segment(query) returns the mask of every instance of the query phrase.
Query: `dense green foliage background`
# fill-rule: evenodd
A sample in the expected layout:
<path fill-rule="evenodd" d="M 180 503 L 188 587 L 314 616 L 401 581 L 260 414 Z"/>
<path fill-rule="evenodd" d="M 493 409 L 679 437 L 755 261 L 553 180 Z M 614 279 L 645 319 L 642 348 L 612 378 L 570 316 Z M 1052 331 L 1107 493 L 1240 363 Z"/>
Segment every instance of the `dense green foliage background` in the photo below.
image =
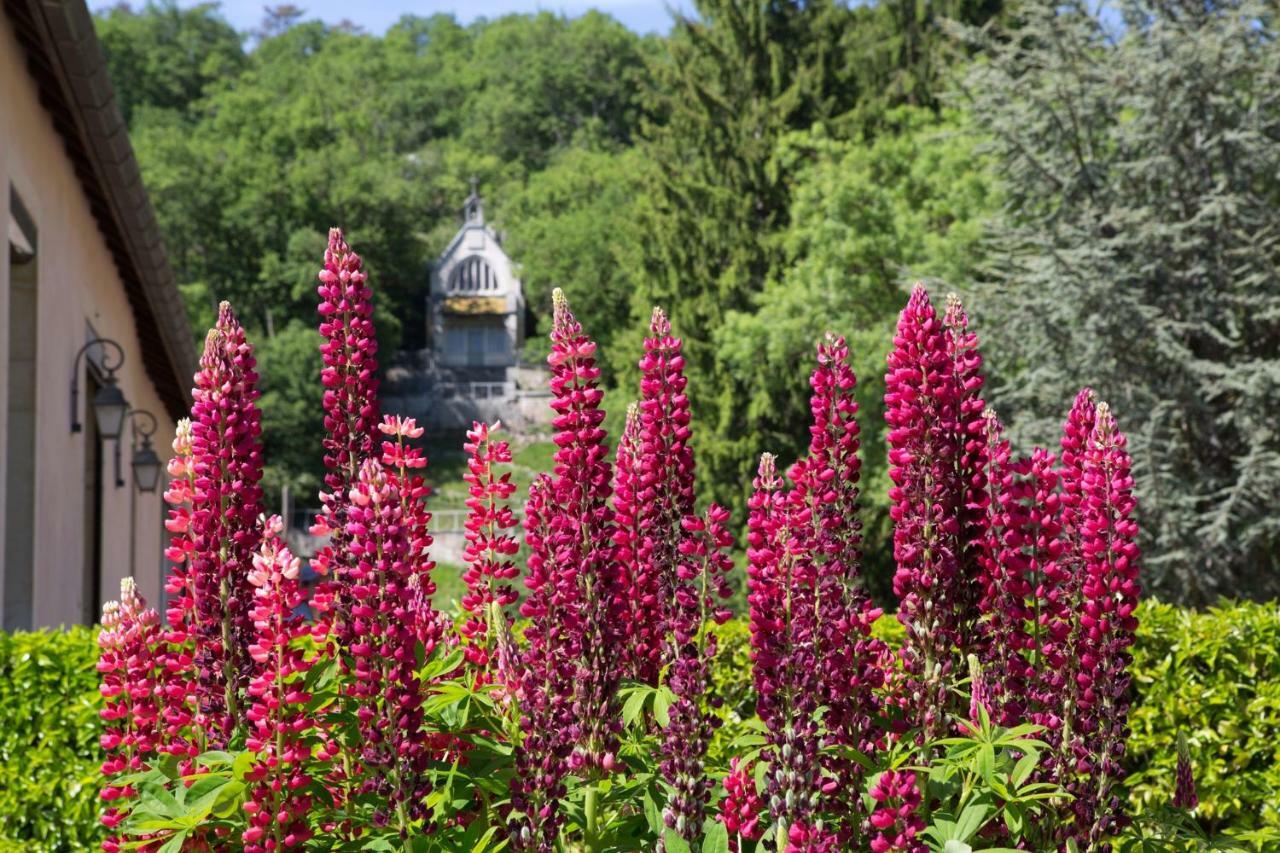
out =
<path fill-rule="evenodd" d="M 1134 700 L 1127 757 L 1130 810 L 1139 817 L 1169 803 L 1173 793 L 1176 737 L 1182 731 L 1189 740 L 1201 804 L 1196 815 L 1207 830 L 1272 830 L 1280 840 L 1280 813 L 1275 795 L 1280 782 L 1280 606 L 1243 603 L 1197 612 L 1149 601 L 1141 606 L 1139 636 L 1134 651 Z M 56 851 L 89 849 L 100 835 L 97 821 L 98 697 L 94 632 L 86 629 L 0 635 L 0 849 Z M 754 709 L 746 623 L 738 618 L 719 627 L 720 652 L 712 674 L 712 690 L 725 700 L 720 712 L 725 721 L 712 747 L 714 760 L 739 733 Z M 891 615 L 879 620 L 874 631 L 892 643 L 901 638 L 901 628 Z"/>
<path fill-rule="evenodd" d="M 615 427 L 635 387 L 635 361 L 652 304 L 663 305 L 686 340 L 702 492 L 740 512 L 759 452 L 794 458 L 807 438 L 807 372 L 814 342 L 828 328 L 850 337 L 861 386 L 867 490 L 867 582 L 883 597 L 890 573 L 881 403 L 883 362 L 907 283 L 921 277 L 966 296 L 987 342 L 990 395 L 1022 446 L 1051 443 L 1077 386 L 1091 384 L 1112 403 L 1133 445 L 1142 509 L 1146 584 L 1169 600 L 1206 604 L 1220 595 L 1262 597 L 1280 590 L 1280 435 L 1273 423 L 1280 401 L 1280 236 L 1271 214 L 1280 198 L 1280 63 L 1273 6 L 1257 0 L 1126 0 L 1035 4 L 996 0 L 782 0 L 697 0 L 666 36 L 637 36 L 604 13 L 513 15 L 461 25 L 452 16 L 406 17 L 382 35 L 310 21 L 295 7 L 274 7 L 254 34 L 235 33 L 211 3 L 183 8 L 167 0 L 138 9 L 112 7 L 96 21 L 195 329 L 207 327 L 217 300 L 232 299 L 260 348 L 269 487 L 288 483 L 308 495 L 317 483 L 318 386 L 313 281 L 328 226 L 341 224 L 374 273 L 383 364 L 397 348 L 423 346 L 427 265 L 453 234 L 469 176 L 479 177 L 489 213 L 522 271 L 532 311 L 527 359 L 541 357 L 550 288 L 562 286 L 600 347 Z"/>
<path fill-rule="evenodd" d="M 76 628 L 66 631 L 0 634 L 0 850 L 67 851 L 96 849 L 101 836 L 99 791 L 101 754 L 97 744 L 102 729 L 97 715 L 102 701 L 98 691 L 96 629 Z"/>

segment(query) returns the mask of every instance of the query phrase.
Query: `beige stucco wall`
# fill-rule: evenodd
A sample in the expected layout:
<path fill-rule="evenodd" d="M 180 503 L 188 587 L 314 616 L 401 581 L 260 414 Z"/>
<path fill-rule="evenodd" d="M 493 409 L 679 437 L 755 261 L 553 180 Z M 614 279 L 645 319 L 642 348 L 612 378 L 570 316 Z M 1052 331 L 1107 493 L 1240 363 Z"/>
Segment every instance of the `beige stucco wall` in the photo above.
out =
<path fill-rule="evenodd" d="M 85 514 L 83 479 L 86 434 L 70 432 L 70 388 L 74 356 L 86 339 L 86 324 L 122 345 L 127 360 L 117 376 L 121 389 L 133 407 L 152 412 L 160 423 L 154 440 L 161 459 L 168 459 L 174 427 L 143 367 L 134 321 L 117 270 L 48 114 L 42 107 L 7 18 L 0 14 L 0 236 L 9 234 L 9 188 L 16 190 L 38 228 L 37 398 L 34 625 L 51 626 L 77 623 L 84 608 L 83 578 Z M 120 578 L 132 573 L 148 600 L 158 603 L 161 584 L 162 516 L 161 494 L 137 494 L 132 483 L 127 445 L 121 458 L 126 486 L 115 487 L 112 442 L 106 442 L 103 454 L 103 494 L 102 589 L 104 598 L 115 598 Z M 0 346 L 0 448 L 5 446 L 7 400 L 8 348 Z M 8 332 L 9 266 L 6 247 L 0 261 L 0 336 Z M 4 535 L 4 454 L 0 452 L 0 544 Z M 134 540 L 134 565 L 128 566 L 131 535 Z M 134 493 L 133 526 L 130 530 L 130 492 Z"/>

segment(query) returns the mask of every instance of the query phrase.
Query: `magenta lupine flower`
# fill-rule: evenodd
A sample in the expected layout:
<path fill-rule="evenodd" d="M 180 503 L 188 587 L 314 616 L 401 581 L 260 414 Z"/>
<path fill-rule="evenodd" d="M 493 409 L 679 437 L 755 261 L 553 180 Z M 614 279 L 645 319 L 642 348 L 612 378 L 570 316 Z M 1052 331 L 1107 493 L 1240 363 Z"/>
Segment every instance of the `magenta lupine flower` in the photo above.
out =
<path fill-rule="evenodd" d="M 1129 647 L 1133 644 L 1137 626 L 1136 609 L 1139 595 L 1136 505 L 1126 438 L 1118 429 L 1108 404 L 1098 403 L 1093 430 L 1083 452 L 1079 528 L 1084 573 L 1081 589 L 1084 607 L 1079 619 L 1084 632 L 1078 679 L 1081 685 L 1079 723 L 1088 753 L 1089 796 L 1076 795 L 1077 814 L 1091 819 L 1088 840 L 1092 845 L 1118 828 L 1123 817 L 1115 786 L 1125 775 L 1122 767 L 1129 702 Z"/>
<path fill-rule="evenodd" d="M 352 563 L 346 570 L 351 598 L 349 610 L 350 643 L 346 646 L 352 675 L 345 685 L 359 721 L 360 748 L 359 759 L 366 771 L 362 793 L 375 795 L 383 804 L 374 813 L 375 823 L 392 822 L 404 830 L 411 820 L 423 817 L 424 771 L 428 757 L 422 733 L 422 691 L 416 675 L 417 622 L 413 610 L 412 519 L 406 519 L 400 487 L 379 461 L 368 459 L 361 465 L 358 480 L 349 492 L 346 527 Z"/>
<path fill-rule="evenodd" d="M 645 580 L 639 576 L 638 552 L 642 535 L 640 529 L 641 503 L 638 497 L 643 479 L 639 469 L 642 454 L 639 402 L 628 404 L 624 425 L 615 453 L 613 491 L 615 561 L 618 568 L 618 597 L 616 608 L 626 619 L 626 637 L 622 644 L 625 673 L 632 679 L 661 657 L 661 636 L 647 619 L 632 621 L 636 605 L 626 598 L 635 590 L 641 590 Z M 650 606 L 657 607 L 656 596 Z"/>
<path fill-rule="evenodd" d="M 1077 397 L 1063 428 L 1059 468 L 1052 469 L 1052 457 L 1039 450 L 1032 463 L 1038 466 L 1036 504 L 1042 495 L 1047 505 L 1056 487 L 1057 513 L 1045 511 L 1040 515 L 1044 554 L 1034 600 L 1039 612 L 1034 628 L 1033 668 L 1029 693 L 1030 721 L 1046 728 L 1042 736 L 1052 747 L 1044 759 L 1043 778 L 1058 782 L 1075 795 L 1080 792 L 1084 796 L 1062 807 L 1055 836 L 1059 842 L 1087 840 L 1092 800 L 1088 779 L 1078 775 L 1088 767 L 1088 752 L 1080 716 L 1087 675 L 1082 678 L 1083 660 L 1096 665 L 1080 617 L 1084 607 L 1082 587 L 1085 574 L 1081 544 L 1081 520 L 1084 453 L 1096 420 L 1096 400 L 1092 391 L 1084 388 Z"/>
<path fill-rule="evenodd" d="M 817 351 L 818 365 L 810 377 L 813 421 L 808 455 L 791 468 L 789 475 L 794 484 L 790 498 L 794 543 L 806 583 L 812 584 L 814 606 L 800 609 L 796 617 L 797 635 L 812 639 L 816 664 L 815 679 L 827 712 L 824 719 L 829 744 L 849 746 L 868 754 L 874 750 L 878 732 L 875 720 L 879 711 L 874 692 L 883 685 L 882 661 L 888 652 L 883 642 L 870 638 L 871 626 L 882 612 L 872 606 L 859 581 L 862 551 L 861 524 L 859 519 L 860 437 L 854 393 L 856 378 L 848 363 L 848 348 L 843 338 L 829 333 Z M 822 809 L 829 814 L 847 819 L 857 807 L 862 778 L 861 767 L 851 760 L 830 759 L 826 767 L 835 780 L 824 789 Z"/>
<path fill-rule="evenodd" d="M 604 395 L 598 387 L 600 372 L 594 361 L 596 346 L 583 332 L 559 288 L 553 294 L 552 348 L 549 357 L 556 449 L 548 519 L 550 553 L 563 567 L 559 576 L 573 588 L 566 590 L 566 651 L 577 667 L 575 699 L 578 720 L 571 735 L 576 747 L 571 762 L 573 769 L 612 769 L 619 719 L 613 708 L 621 672 L 619 651 L 622 626 L 615 608 L 618 580 L 613 555 L 613 514 L 609 503 L 612 475 L 602 422 L 606 413 L 599 407 Z"/>
<path fill-rule="evenodd" d="M 734 541 L 727 528 L 729 512 L 713 503 L 704 517 L 689 515 L 684 518 L 670 595 L 671 604 L 665 629 L 663 659 L 669 662 L 667 685 L 676 697 L 669 710 L 669 724 L 663 733 L 661 773 L 673 790 L 663 814 L 665 824 L 690 843 L 700 836 L 712 784 L 705 771 L 706 751 L 718 719 L 705 708 L 710 666 L 716 651 L 716 637 L 709 629 L 712 624 L 723 624 L 731 614 L 722 603 L 733 594 L 726 577 L 734 565 L 727 553 Z"/>
<path fill-rule="evenodd" d="M 919 683 L 911 700 L 927 738 L 940 733 L 947 703 L 947 685 L 956 663 L 953 647 L 965 653 L 973 648 L 981 587 L 979 559 L 980 522 L 986 515 L 981 453 L 980 363 L 958 302 L 950 304 L 945 321 L 938 317 L 923 286 L 917 285 L 900 317 L 888 363 L 885 400 L 888 434 L 895 561 L 894 591 L 900 600 L 898 618 L 906 628 L 905 662 Z"/>
<path fill-rule="evenodd" d="M 786 853 L 836 853 L 847 848 L 841 845 L 838 835 L 833 831 L 815 826 L 811 826 L 801 823 L 792 823 L 788 829 L 785 848 Z"/>
<path fill-rule="evenodd" d="M 99 714 L 104 724 L 99 744 L 107 756 L 101 768 L 105 781 L 100 797 L 107 805 L 100 820 L 109 829 L 114 829 L 127 815 L 127 801 L 137 796 L 134 788 L 118 781 L 120 777 L 145 770 L 149 758 L 159 751 L 164 725 L 160 703 L 164 678 L 163 666 L 157 664 L 157 654 L 164 641 L 158 613 L 146 607 L 131 577 L 121 581 L 121 601 L 109 601 L 104 606 L 98 643 L 100 651 L 97 667 L 104 704 Z M 125 839 L 112 835 L 103 841 L 103 849 L 111 853 L 120 850 Z"/>
<path fill-rule="evenodd" d="M 250 795 L 243 806 L 249 824 L 241 835 L 246 853 L 293 849 L 305 843 L 312 836 L 305 817 L 311 809 L 311 795 L 305 790 L 311 780 L 307 766 L 312 756 L 307 731 L 315 724 L 305 711 L 311 697 L 302 683 L 312 663 L 294 641 L 312 632 L 295 612 L 305 598 L 298 581 L 299 561 L 279 538 L 284 526 L 278 515 L 265 520 L 261 544 L 247 577 L 255 592 L 252 616 L 255 634 L 248 650 L 254 672 L 248 688 L 246 747 L 258 755 L 246 775 Z"/>
<path fill-rule="evenodd" d="M 171 535 L 165 554 L 171 565 L 165 584 L 168 601 L 165 619 L 164 643 L 160 653 L 166 672 L 162 705 L 165 733 L 163 751 L 190 759 L 202 752 L 208 726 L 200 707 L 198 692 L 198 679 L 194 671 L 194 646 L 192 634 L 198 614 L 194 581 L 191 571 L 195 545 L 191 522 L 195 487 L 194 464 L 192 456 L 192 427 L 189 419 L 183 418 L 178 421 L 172 446 L 174 452 L 167 465 L 170 482 L 163 496 L 170 508 L 164 527 Z M 186 773 L 192 766 L 184 761 L 182 768 Z"/>
<path fill-rule="evenodd" d="M 320 496 L 324 509 L 314 528 L 318 534 L 331 536 L 330 544 L 311 562 L 317 573 L 326 576 L 333 570 L 336 575 L 320 585 L 312 599 L 314 608 L 329 612 L 337 639 L 343 646 L 349 639 L 344 612 L 349 602 L 341 572 L 348 562 L 345 526 L 348 493 L 357 480 L 362 461 L 376 456 L 378 419 L 377 343 L 373 323 L 372 292 L 360 256 L 349 248 L 340 229 L 332 228 L 318 280 L 321 345 L 324 422 L 326 433 L 323 439 L 326 490 Z"/>
<path fill-rule="evenodd" d="M 437 587 L 430 576 L 436 565 L 430 558 L 429 551 L 433 541 L 430 531 L 431 515 L 426 505 L 430 490 L 420 472 L 427 467 L 427 459 L 420 450 L 408 442 L 422 438 L 424 431 L 413 418 L 387 415 L 377 429 L 385 438 L 381 446 L 381 462 L 399 495 L 401 503 L 401 521 L 408 545 L 404 558 L 408 575 L 410 627 L 424 647 L 424 654 L 430 655 L 444 632 L 444 616 L 435 611 L 432 600 Z"/>
<path fill-rule="evenodd" d="M 1185 735 L 1180 732 L 1178 736 L 1177 749 L 1177 760 L 1175 786 L 1175 793 L 1171 804 L 1176 808 L 1190 811 L 1196 808 L 1199 803 L 1188 744 Z"/>
<path fill-rule="evenodd" d="M 500 426 L 475 423 L 467 434 L 468 472 L 463 476 L 468 485 L 465 561 L 468 567 L 462 576 L 468 590 L 461 600 L 462 609 L 467 615 L 460 631 L 467 640 L 466 654 L 481 684 L 496 680 L 506 683 L 515 674 L 498 665 L 499 644 L 510 628 L 511 616 L 507 609 L 518 599 L 510 581 L 520 574 L 513 561 L 520 544 L 510 531 L 518 524 L 510 506 L 510 499 L 515 489 L 509 469 L 498 475 L 494 465 L 510 466 L 513 458 L 507 441 L 493 439 L 493 434 Z"/>
<path fill-rule="evenodd" d="M 192 485 L 190 527 L 193 540 L 189 573 L 195 608 L 189 632 L 193 639 L 199 709 L 206 720 L 209 747 L 223 747 L 240 721 L 240 695 L 247 684 L 246 648 L 252 633 L 252 590 L 246 578 L 259 537 L 257 519 L 262 509 L 262 466 L 256 364 L 251 347 L 228 302 L 221 303 L 216 326 L 209 333 L 194 384 L 191 425 Z"/>
<path fill-rule="evenodd" d="M 968 601 L 976 605 L 982 593 L 981 543 L 986 534 L 987 514 L 987 492 L 986 487 L 987 451 L 985 412 L 987 407 L 981 395 L 984 382 L 978 336 L 968 327 L 968 317 L 958 296 L 948 293 L 943 321 L 947 342 L 947 352 L 952 364 L 951 379 L 959 405 L 956 411 L 959 451 L 953 463 L 962 498 L 958 509 L 960 549 L 957 555 Z M 960 639 L 966 653 L 981 649 L 980 634 L 973 629 L 977 617 L 971 614 L 967 626 L 962 621 Z"/>
<path fill-rule="evenodd" d="M 1045 561 L 1036 598 L 1040 609 L 1039 659 L 1035 674 L 1036 698 L 1040 707 L 1032 716 L 1032 721 L 1046 727 L 1045 739 L 1055 748 L 1046 759 L 1046 770 L 1065 784 L 1076 768 L 1079 730 L 1077 718 L 1081 702 L 1081 656 L 1088 653 L 1079 614 L 1083 610 L 1082 585 L 1084 574 L 1081 544 L 1081 519 L 1084 452 L 1096 419 L 1096 398 L 1090 388 L 1080 391 L 1063 427 L 1058 475 L 1061 486 L 1058 492 L 1059 510 L 1056 530 L 1052 528 L 1053 520 L 1046 515 L 1046 536 L 1051 557 Z"/>
<path fill-rule="evenodd" d="M 517 754 L 518 780 L 513 795 L 518 813 L 509 831 L 513 844 L 523 849 L 546 849 L 554 842 L 564 775 L 570 771 L 585 774 L 612 771 L 616 760 L 616 742 L 620 719 L 614 706 L 621 673 L 620 642 L 622 627 L 617 605 L 619 580 L 614 555 L 613 513 L 609 502 L 612 476 L 605 439 L 595 344 L 584 334 L 560 289 L 554 290 L 550 364 L 556 450 L 553 476 L 534 483 L 526 510 L 526 538 L 532 553 L 526 583 L 530 591 L 521 612 L 530 622 L 521 690 L 524 740 Z M 565 746 L 572 750 L 564 761 Z"/>
<path fill-rule="evenodd" d="M 690 445 L 690 415 L 681 339 L 672 336 L 670 324 L 662 309 L 654 308 L 644 354 L 640 361 L 641 378 L 634 452 L 630 455 L 632 508 L 623 507 L 634 519 L 636 537 L 633 547 L 622 554 L 632 558 L 624 567 L 628 584 L 621 597 L 627 616 L 628 676 L 645 683 L 656 684 L 662 665 L 662 638 L 669 615 L 682 519 L 694 511 L 694 459 Z M 614 505 L 622 502 L 620 494 Z"/>
<path fill-rule="evenodd" d="M 517 771 L 512 783 L 512 802 L 518 814 L 509 825 L 509 839 L 518 850 L 553 851 L 563 818 L 558 805 L 565 792 L 564 782 L 573 745 L 568 733 L 574 717 L 573 702 L 575 667 L 566 638 L 568 620 L 575 610 L 577 589 L 572 566 L 559 562 L 551 549 L 552 535 L 550 527 L 552 479 L 544 473 L 531 483 L 524 522 L 529 552 L 525 582 L 529 592 L 520 612 L 529 622 L 526 632 L 527 646 L 521 660 L 519 690 L 522 737 L 515 754 Z"/>
<path fill-rule="evenodd" d="M 799 547 L 792 532 L 789 500 L 776 469 L 773 455 L 763 453 L 749 503 L 748 544 L 748 592 L 753 678 L 757 692 L 757 712 L 767 729 L 766 759 L 770 768 L 765 780 L 770 814 L 782 829 L 794 824 L 809 825 L 820 795 L 819 731 L 816 712 L 821 703 L 820 684 L 812 635 L 802 633 L 806 620 L 797 617 L 813 607 L 812 585 L 799 576 L 805 567 L 798 558 Z"/>
<path fill-rule="evenodd" d="M 909 851 L 922 853 L 928 849 L 919 839 L 925 828 L 925 823 L 919 812 L 922 798 L 914 772 L 901 770 L 888 770 L 883 773 L 869 794 L 876 804 L 868 820 L 875 831 L 870 842 L 870 849 L 875 853 L 885 853 L 889 851 Z"/>
<path fill-rule="evenodd" d="M 1030 459 L 1012 459 L 1009 444 L 994 410 L 985 411 L 987 522 L 981 546 L 984 592 L 981 602 L 984 637 L 982 660 L 989 693 L 987 707 L 996 723 L 1009 727 L 1027 721 L 1031 708 L 1040 709 L 1034 699 L 1035 679 L 1033 671 L 1039 651 L 1039 608 L 1046 572 L 1053 570 L 1053 549 L 1058 546 L 1059 514 L 1058 478 L 1052 455 L 1037 447 Z"/>
<path fill-rule="evenodd" d="M 730 758 L 730 769 L 723 782 L 725 794 L 720 803 L 720 822 L 726 827 L 731 839 L 731 850 L 735 853 L 742 853 L 743 848 L 742 841 L 758 841 L 763 833 L 762 820 L 765 807 L 758 794 L 754 775 L 750 763 L 741 763 L 739 757 Z"/>

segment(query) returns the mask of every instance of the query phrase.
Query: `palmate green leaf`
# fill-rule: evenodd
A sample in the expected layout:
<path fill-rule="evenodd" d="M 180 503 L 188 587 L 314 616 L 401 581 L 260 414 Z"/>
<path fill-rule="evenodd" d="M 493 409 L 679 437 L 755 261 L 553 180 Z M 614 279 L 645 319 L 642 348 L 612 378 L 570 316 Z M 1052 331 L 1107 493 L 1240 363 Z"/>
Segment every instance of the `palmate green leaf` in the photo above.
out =
<path fill-rule="evenodd" d="M 1040 759 L 1039 751 L 1031 750 L 1018 759 L 1010 776 L 1010 780 L 1015 787 L 1020 787 L 1032 773 L 1038 764 Z"/>
<path fill-rule="evenodd" d="M 692 853 L 690 846 L 683 838 L 672 829 L 668 828 L 664 831 L 663 838 L 665 849 L 671 853 Z"/>
<path fill-rule="evenodd" d="M 983 825 L 988 815 L 993 810 L 988 805 L 979 803 L 965 807 L 959 816 L 955 826 L 956 838 L 962 841 L 967 841 L 975 835 Z"/>
<path fill-rule="evenodd" d="M 652 687 L 644 686 L 638 686 L 630 688 L 622 708 L 622 718 L 625 726 L 632 727 L 640 719 L 645 707 L 653 693 Z"/>
<path fill-rule="evenodd" d="M 664 823 L 661 816 L 661 808 L 658 804 L 657 800 L 652 791 L 646 791 L 643 800 L 643 809 L 650 831 L 656 834 L 664 831 Z"/>
<path fill-rule="evenodd" d="M 670 724 L 669 708 L 675 700 L 675 695 L 669 688 L 664 685 L 656 689 L 653 700 L 653 711 L 656 722 L 665 730 Z"/>
<path fill-rule="evenodd" d="M 729 853 L 730 842 L 727 828 L 718 820 L 713 818 L 708 820 L 705 827 L 705 833 L 700 849 L 701 853 Z"/>
<path fill-rule="evenodd" d="M 190 830 L 183 830 L 170 837 L 159 849 L 156 853 L 181 853 L 186 840 L 190 834 Z"/>

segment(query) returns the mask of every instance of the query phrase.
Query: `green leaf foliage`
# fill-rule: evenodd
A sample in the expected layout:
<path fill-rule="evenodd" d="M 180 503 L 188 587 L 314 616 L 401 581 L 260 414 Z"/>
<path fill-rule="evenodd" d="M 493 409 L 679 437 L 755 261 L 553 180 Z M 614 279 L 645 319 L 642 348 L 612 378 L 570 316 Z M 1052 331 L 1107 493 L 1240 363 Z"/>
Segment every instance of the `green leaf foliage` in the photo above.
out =
<path fill-rule="evenodd" d="M 100 697 L 98 691 L 96 629 L 74 628 L 68 631 L 0 633 L 0 849 L 45 852 L 96 849 L 103 835 L 98 821 L 101 754 L 98 750 Z"/>

